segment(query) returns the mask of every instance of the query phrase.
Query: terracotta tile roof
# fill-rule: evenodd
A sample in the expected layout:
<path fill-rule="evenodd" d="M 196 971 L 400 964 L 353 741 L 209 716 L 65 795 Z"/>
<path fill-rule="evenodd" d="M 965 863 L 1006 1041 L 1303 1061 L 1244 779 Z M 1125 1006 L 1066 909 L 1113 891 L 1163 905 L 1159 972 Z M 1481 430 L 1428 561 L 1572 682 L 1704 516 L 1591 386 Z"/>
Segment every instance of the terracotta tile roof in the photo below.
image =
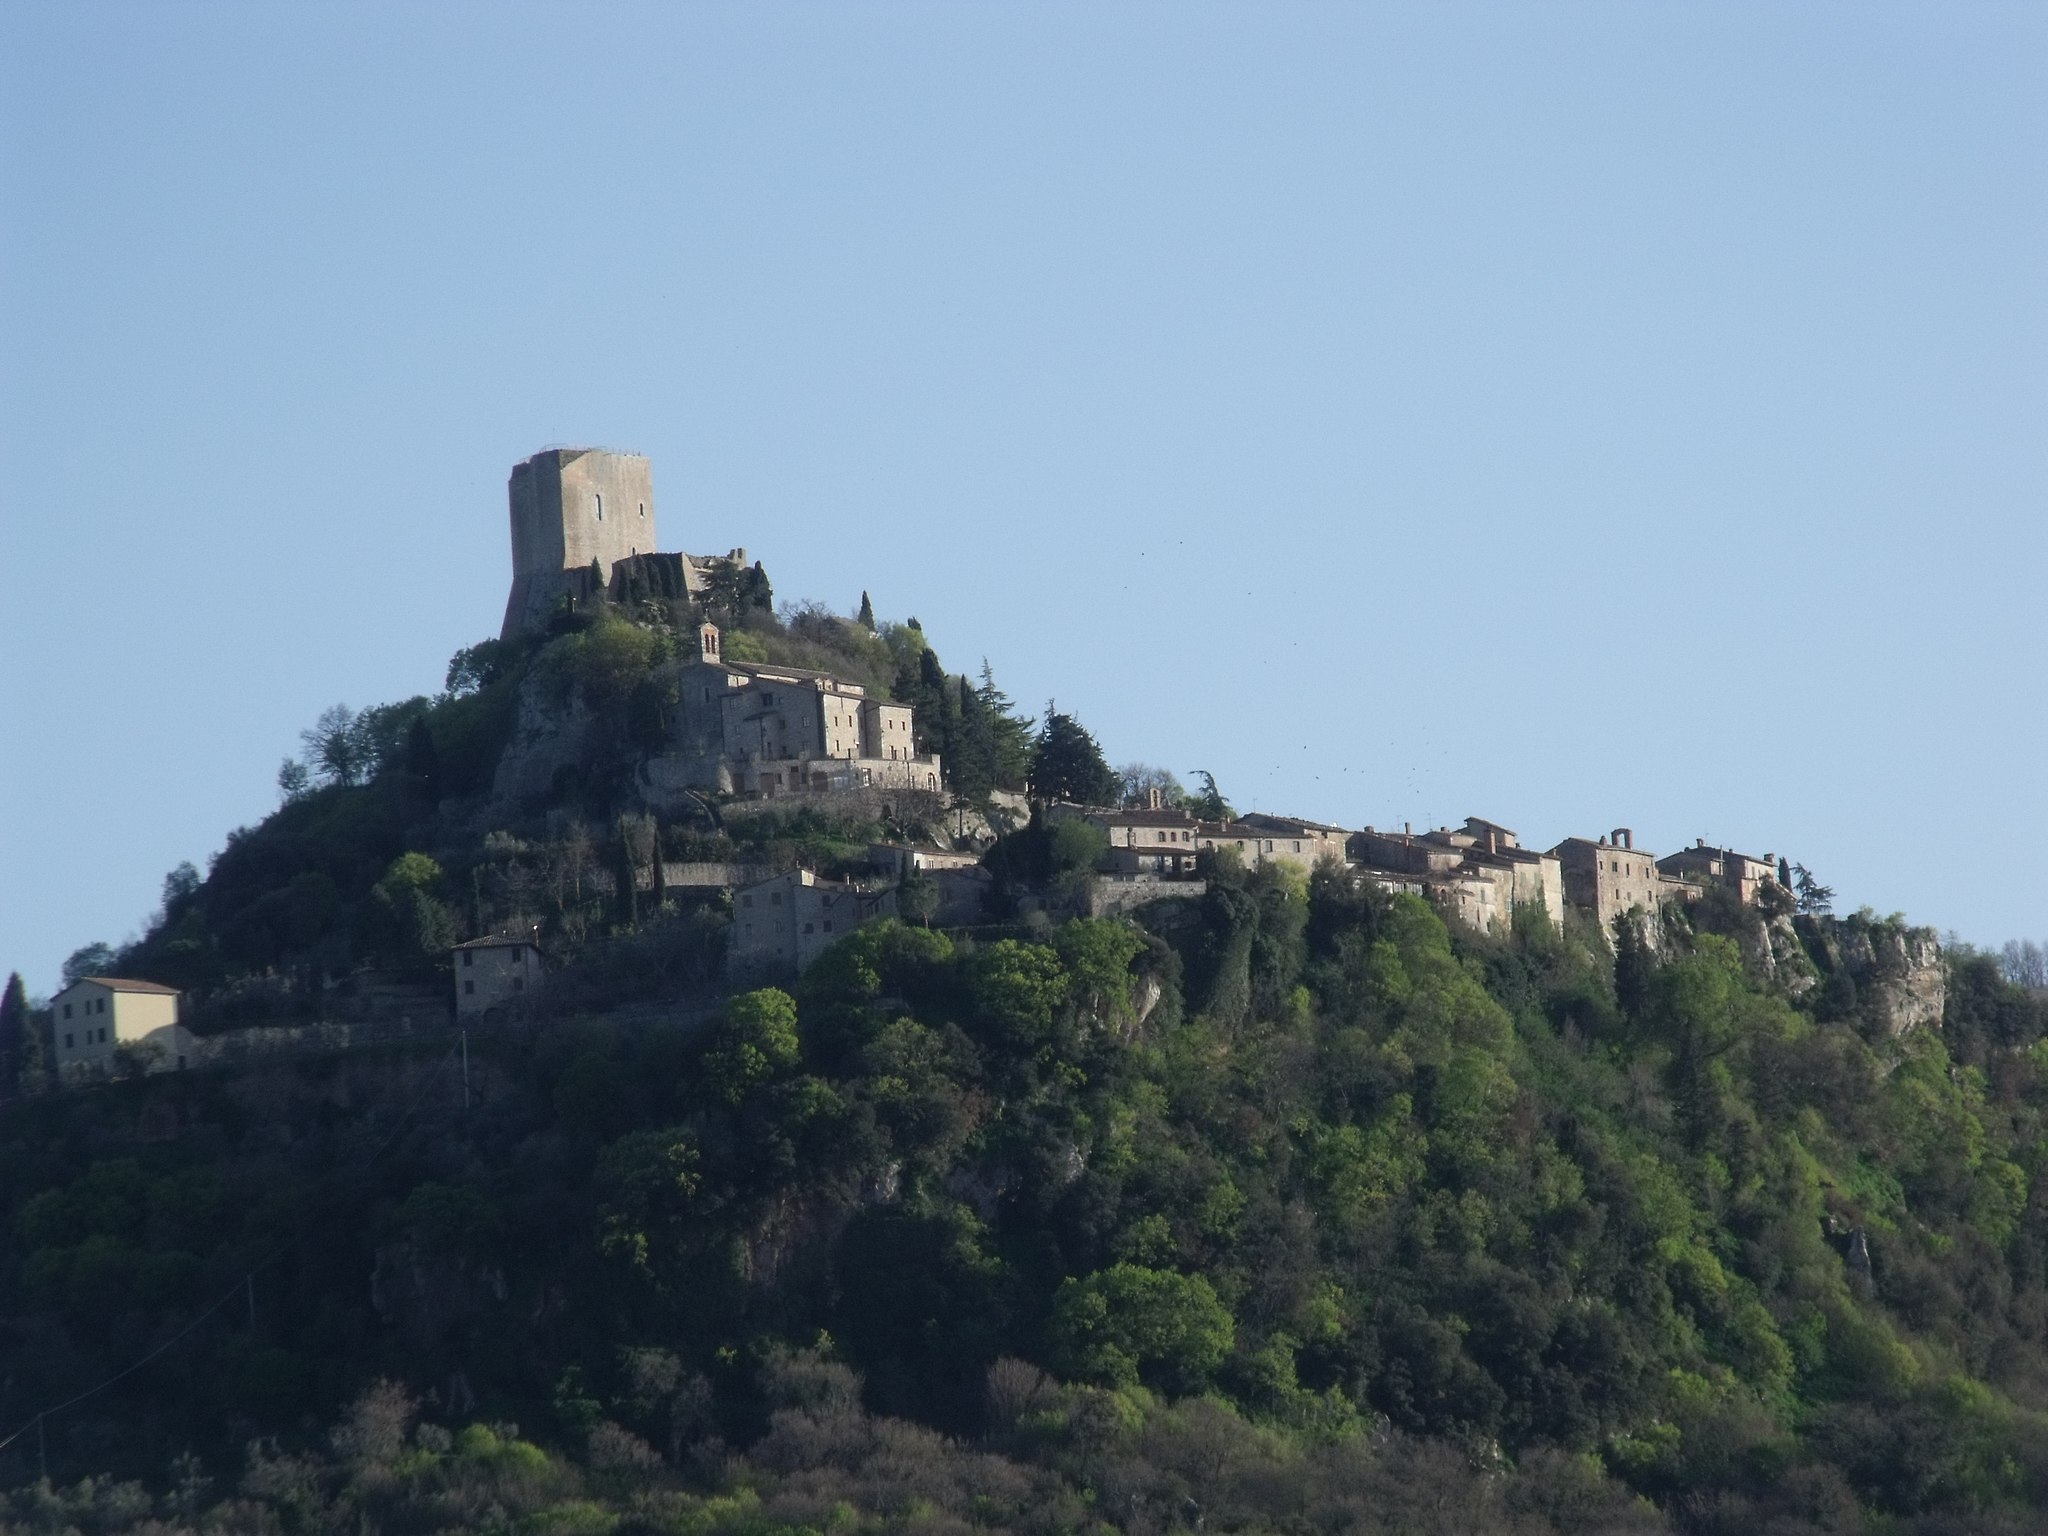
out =
<path fill-rule="evenodd" d="M 118 992 L 127 992 L 156 995 L 179 995 L 181 989 L 149 981 L 101 976 L 80 977 L 78 982 L 90 982 Z"/>

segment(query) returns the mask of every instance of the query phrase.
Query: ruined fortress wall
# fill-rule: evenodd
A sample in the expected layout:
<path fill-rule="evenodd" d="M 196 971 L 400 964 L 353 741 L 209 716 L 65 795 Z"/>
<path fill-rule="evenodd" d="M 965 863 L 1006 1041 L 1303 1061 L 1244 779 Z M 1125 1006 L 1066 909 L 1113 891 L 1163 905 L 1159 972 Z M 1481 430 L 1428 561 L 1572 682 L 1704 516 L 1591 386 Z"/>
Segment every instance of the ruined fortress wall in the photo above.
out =
<path fill-rule="evenodd" d="M 507 482 L 514 578 L 502 633 L 507 637 L 545 615 L 563 588 L 562 572 L 586 569 L 596 559 L 608 576 L 614 562 L 656 550 L 656 520 L 650 461 L 643 456 L 588 449 L 558 449 L 542 452 L 515 466 Z"/>

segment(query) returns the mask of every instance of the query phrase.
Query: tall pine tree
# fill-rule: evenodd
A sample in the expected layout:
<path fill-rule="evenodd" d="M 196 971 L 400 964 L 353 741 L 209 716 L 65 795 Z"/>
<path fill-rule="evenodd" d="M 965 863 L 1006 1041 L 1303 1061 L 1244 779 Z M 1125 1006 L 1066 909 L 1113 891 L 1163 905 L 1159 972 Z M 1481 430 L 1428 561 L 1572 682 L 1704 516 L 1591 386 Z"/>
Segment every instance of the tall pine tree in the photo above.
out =
<path fill-rule="evenodd" d="M 947 762 L 948 777 L 956 793 L 971 800 L 983 799 L 995 784 L 995 749 L 993 728 L 978 692 L 964 675 L 957 679 L 957 719 L 952 750 Z"/>
<path fill-rule="evenodd" d="M 989 735 L 993 782 L 997 788 L 1020 790 L 1026 788 L 1032 759 L 1034 720 L 1017 714 L 1010 698 L 997 687 L 989 662 L 984 657 L 978 697 Z"/>
<path fill-rule="evenodd" d="M 1074 717 L 1060 712 L 1049 702 L 1041 731 L 1033 751 L 1029 771 L 1029 787 L 1034 797 L 1045 800 L 1061 800 L 1090 805 L 1114 805 L 1119 795 L 1120 783 L 1094 738 Z"/>

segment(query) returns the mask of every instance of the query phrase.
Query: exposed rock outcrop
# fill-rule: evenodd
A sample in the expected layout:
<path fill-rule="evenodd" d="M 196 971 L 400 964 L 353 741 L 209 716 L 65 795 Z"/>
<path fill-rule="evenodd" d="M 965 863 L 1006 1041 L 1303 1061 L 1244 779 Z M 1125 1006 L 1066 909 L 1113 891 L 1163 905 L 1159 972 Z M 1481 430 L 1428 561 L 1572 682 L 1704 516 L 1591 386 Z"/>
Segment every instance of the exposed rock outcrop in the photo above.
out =
<path fill-rule="evenodd" d="M 563 690 L 551 680 L 536 673 L 528 676 L 520 688 L 515 726 L 497 765 L 492 791 L 496 799 L 525 805 L 551 798 L 562 773 L 575 770 L 583 760 L 592 719 L 590 712 L 575 690 Z"/>
<path fill-rule="evenodd" d="M 1845 1011 L 1856 1013 L 1885 1035 L 1896 1036 L 1919 1027 L 1940 1027 L 1946 1001 L 1946 976 L 1940 944 L 1933 929 L 1910 927 L 1895 919 L 1876 919 L 1860 914 L 1847 918 L 1801 916 L 1796 924 L 1798 934 L 1821 974 L 1823 1013 L 1831 998 Z"/>

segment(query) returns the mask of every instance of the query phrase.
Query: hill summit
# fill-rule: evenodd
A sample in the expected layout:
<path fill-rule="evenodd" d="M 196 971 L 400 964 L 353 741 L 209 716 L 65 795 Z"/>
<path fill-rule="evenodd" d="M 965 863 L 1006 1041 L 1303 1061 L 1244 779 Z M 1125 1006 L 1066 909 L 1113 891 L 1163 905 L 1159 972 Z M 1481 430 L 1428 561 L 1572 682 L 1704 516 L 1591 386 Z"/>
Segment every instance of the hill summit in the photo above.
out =
<path fill-rule="evenodd" d="M 864 1531 L 1941 1532 L 2034 1530 L 2048 1489 L 2048 1003 L 1900 917 L 1842 915 L 1810 870 L 1704 843 L 1658 859 L 1622 828 L 1537 849 L 1496 821 L 1396 831 L 1235 812 L 1218 783 L 1110 763 L 1071 714 L 1018 712 L 988 666 L 950 670 L 917 620 L 776 604 L 762 564 L 660 553 L 644 459 L 558 450 L 514 471 L 514 585 L 504 632 L 457 653 L 438 696 L 322 715 L 280 772 L 281 806 L 198 870 L 175 870 L 140 942 L 74 954 L 56 1008 L 0 1000 L 0 1062 L 15 1088 L 0 1117 L 1 1531 Z M 126 999 L 191 1036 L 185 1071 L 123 1035 Z"/>

